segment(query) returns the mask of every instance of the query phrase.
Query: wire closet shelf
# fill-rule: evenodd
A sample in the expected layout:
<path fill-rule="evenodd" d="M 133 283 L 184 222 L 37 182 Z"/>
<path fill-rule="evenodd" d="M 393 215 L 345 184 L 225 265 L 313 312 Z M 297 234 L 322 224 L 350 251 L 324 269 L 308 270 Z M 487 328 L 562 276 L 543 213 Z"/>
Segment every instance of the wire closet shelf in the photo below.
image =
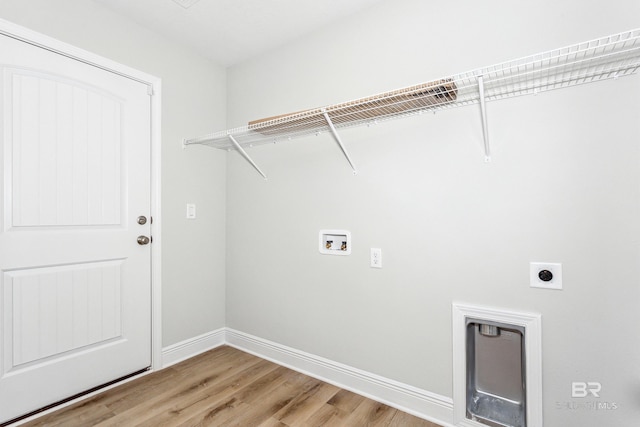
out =
<path fill-rule="evenodd" d="M 356 126 L 360 126 L 431 111 L 433 112 L 461 106 L 480 103 L 483 115 L 485 150 L 488 157 L 488 146 L 484 108 L 485 102 L 557 89 L 635 74 L 640 66 L 640 28 L 625 32 L 454 75 L 429 82 L 347 102 L 249 122 L 246 126 L 217 132 L 183 141 L 185 147 L 192 144 L 201 144 L 225 150 L 237 150 L 245 156 L 244 147 L 287 140 L 313 134 L 331 132 L 342 147 L 337 130 Z M 342 149 L 350 163 L 347 153 Z"/>

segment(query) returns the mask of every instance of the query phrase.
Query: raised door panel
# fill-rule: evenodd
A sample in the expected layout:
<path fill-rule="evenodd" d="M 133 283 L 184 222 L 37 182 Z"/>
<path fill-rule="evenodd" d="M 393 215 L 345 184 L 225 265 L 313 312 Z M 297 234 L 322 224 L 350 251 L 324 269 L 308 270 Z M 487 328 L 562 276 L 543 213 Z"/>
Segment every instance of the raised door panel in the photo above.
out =
<path fill-rule="evenodd" d="M 11 194 L 7 220 L 9 227 L 112 225 L 121 225 L 122 214 L 121 143 L 122 101 L 112 95 L 70 80 L 53 75 L 9 68 L 5 70 L 7 101 L 5 105 L 6 123 L 11 137 L 5 161 Z"/>
<path fill-rule="evenodd" d="M 2 294 L 4 321 L 4 359 L 3 374 L 8 374 L 20 369 L 26 369 L 38 363 L 50 363 L 57 358 L 70 356 L 75 352 L 86 351 L 92 347 L 111 344 L 115 341 L 122 339 L 121 291 L 122 259 L 97 263 L 11 271 L 4 273 Z"/>

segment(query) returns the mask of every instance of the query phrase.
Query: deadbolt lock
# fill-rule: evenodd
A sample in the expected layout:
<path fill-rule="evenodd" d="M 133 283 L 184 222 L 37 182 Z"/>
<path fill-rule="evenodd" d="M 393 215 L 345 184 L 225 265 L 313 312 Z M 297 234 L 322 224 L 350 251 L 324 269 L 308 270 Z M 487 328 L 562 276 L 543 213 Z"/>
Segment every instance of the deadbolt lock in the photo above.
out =
<path fill-rule="evenodd" d="M 139 216 L 137 219 L 137 223 L 141 225 L 143 225 L 147 223 L 147 218 L 144 216 Z"/>

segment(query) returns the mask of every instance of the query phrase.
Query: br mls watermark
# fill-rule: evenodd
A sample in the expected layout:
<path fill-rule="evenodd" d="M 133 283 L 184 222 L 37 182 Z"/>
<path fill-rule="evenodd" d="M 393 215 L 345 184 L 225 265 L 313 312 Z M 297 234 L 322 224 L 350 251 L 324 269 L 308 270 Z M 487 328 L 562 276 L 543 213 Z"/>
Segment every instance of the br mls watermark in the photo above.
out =
<path fill-rule="evenodd" d="M 562 410 L 584 410 L 603 411 L 618 410 L 618 403 L 599 400 L 586 400 L 589 399 L 600 399 L 600 394 L 602 390 L 602 384 L 599 382 L 571 382 L 571 397 L 578 400 L 563 402 L 556 402 L 556 408 Z"/>
<path fill-rule="evenodd" d="M 603 386 L 598 382 L 572 382 L 572 392 L 571 394 L 572 398 L 583 398 L 587 397 L 591 395 L 596 398 L 600 398 L 599 394 Z"/>

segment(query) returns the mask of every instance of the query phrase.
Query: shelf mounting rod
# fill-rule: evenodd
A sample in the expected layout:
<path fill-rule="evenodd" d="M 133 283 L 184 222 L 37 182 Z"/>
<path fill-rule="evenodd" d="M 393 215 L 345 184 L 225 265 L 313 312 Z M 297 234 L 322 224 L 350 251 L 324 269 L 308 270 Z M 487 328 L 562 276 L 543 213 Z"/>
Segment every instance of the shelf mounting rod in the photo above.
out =
<path fill-rule="evenodd" d="M 266 181 L 267 177 L 256 164 L 231 134 L 228 134 L 228 136 L 235 148 L 242 156 L 245 160 L 249 162 L 258 173 L 259 173 Z"/>
<path fill-rule="evenodd" d="M 351 167 L 355 176 L 357 171 L 355 166 L 346 149 L 341 140 L 341 139 L 326 110 L 323 110 L 323 115 L 330 129 L 333 136 Z"/>
<path fill-rule="evenodd" d="M 491 157 L 489 141 L 488 128 L 486 108 L 483 76 L 479 75 L 477 79 L 478 83 L 480 106 L 482 121 L 482 125 L 484 144 L 485 158 L 485 162 L 491 162 Z"/>

